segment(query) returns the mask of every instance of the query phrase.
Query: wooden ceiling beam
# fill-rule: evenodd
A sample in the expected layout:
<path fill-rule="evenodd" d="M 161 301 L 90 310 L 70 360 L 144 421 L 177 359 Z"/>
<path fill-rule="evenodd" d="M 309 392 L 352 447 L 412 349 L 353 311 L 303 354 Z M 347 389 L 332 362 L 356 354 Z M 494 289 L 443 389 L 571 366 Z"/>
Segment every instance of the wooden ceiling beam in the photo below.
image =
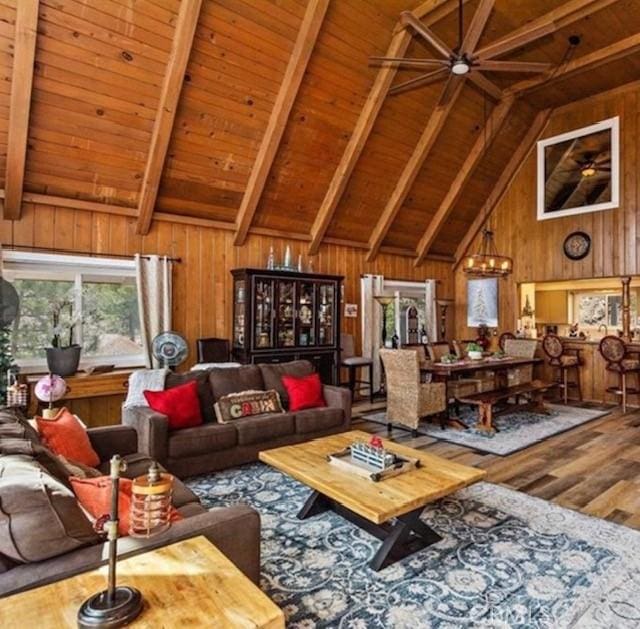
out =
<path fill-rule="evenodd" d="M 380 68 L 345 149 L 327 190 L 311 229 L 311 240 L 308 251 L 311 256 L 316 254 L 331 222 L 339 202 L 343 195 L 356 164 L 366 143 L 398 68 L 394 65 L 386 65 Z M 459 4 L 454 0 L 428 0 L 419 5 L 413 12 L 415 17 L 425 18 L 424 22 L 427 26 L 435 23 L 456 9 Z M 403 57 L 412 39 L 412 35 L 406 27 L 395 30 L 385 56 L 391 57 Z"/>
<path fill-rule="evenodd" d="M 164 78 L 152 134 L 149 151 L 140 193 L 136 232 L 143 235 L 149 232 L 162 174 L 186 70 L 199 17 L 202 0 L 182 0 L 180 7 L 170 53 Z"/>
<path fill-rule="evenodd" d="M 455 256 L 456 260 L 454 268 L 456 268 L 462 260 L 474 239 L 506 192 L 546 127 L 552 110 L 547 109 L 539 111 L 523 139 L 514 152 L 508 163 L 502 172 L 490 194 L 457 248 Z"/>
<path fill-rule="evenodd" d="M 569 0 L 557 8 L 539 17 L 490 44 L 478 50 L 474 56 L 483 59 L 491 59 L 511 52 L 547 35 L 552 34 L 620 0 Z"/>
<path fill-rule="evenodd" d="M 504 91 L 517 95 L 542 87 L 547 87 L 565 79 L 570 76 L 594 69 L 605 64 L 618 60 L 640 51 L 640 34 L 635 34 L 626 38 L 570 61 L 559 68 L 553 69 L 541 76 L 519 82 Z"/>
<path fill-rule="evenodd" d="M 244 193 L 236 221 L 236 231 L 234 243 L 237 247 L 244 244 L 279 146 L 292 108 L 313 50 L 330 0 L 309 0 L 306 11 L 273 108 L 254 164 L 251 171 L 247 187 Z"/>
<path fill-rule="evenodd" d="M 448 88 L 452 79 L 449 79 L 434 110 L 430 115 L 424 130 L 397 182 L 395 187 L 382 213 L 375 226 L 369 241 L 369 249 L 366 260 L 371 262 L 377 257 L 385 237 L 402 206 L 419 172 L 422 167 L 447 119 L 449 114 L 457 99 L 464 84 L 464 80 L 458 79 L 452 93 Z"/>
<path fill-rule="evenodd" d="M 430 222 L 417 247 L 417 256 L 414 262 L 414 266 L 421 264 L 442 227 L 449 216 L 460 196 L 466 184 L 488 148 L 501 128 L 515 100 L 513 96 L 507 96 L 494 108 L 489 117 L 484 128 L 480 132 L 473 146 L 458 173 L 450 186 L 448 191 Z"/>
<path fill-rule="evenodd" d="M 34 63 L 36 46 L 39 0 L 20 0 L 17 4 L 15 31 L 14 54 L 10 100 L 5 178 L 5 194 L 3 214 L 4 219 L 18 220 L 21 214 L 29 125 L 29 119 L 34 70 Z"/>

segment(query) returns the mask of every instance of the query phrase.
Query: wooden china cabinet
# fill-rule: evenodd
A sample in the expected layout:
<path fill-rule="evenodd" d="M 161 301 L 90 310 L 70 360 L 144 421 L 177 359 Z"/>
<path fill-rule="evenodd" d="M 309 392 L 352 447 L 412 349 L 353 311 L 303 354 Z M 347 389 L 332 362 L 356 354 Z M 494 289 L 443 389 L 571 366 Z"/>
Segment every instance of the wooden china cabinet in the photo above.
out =
<path fill-rule="evenodd" d="M 234 279 L 233 296 L 233 329 L 232 352 L 234 360 L 243 363 L 276 363 L 299 359 L 307 359 L 314 364 L 325 384 L 337 384 L 339 372 L 341 291 L 343 277 L 339 276 L 260 269 L 236 269 L 231 271 Z"/>

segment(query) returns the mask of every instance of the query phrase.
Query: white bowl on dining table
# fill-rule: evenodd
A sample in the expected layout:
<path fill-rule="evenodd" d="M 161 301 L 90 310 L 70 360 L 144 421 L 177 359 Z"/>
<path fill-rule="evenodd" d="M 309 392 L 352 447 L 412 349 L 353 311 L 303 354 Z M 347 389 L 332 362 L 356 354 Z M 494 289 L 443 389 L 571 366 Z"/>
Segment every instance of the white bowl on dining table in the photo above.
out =
<path fill-rule="evenodd" d="M 468 351 L 468 357 L 472 360 L 481 360 L 483 357 L 483 352 L 481 351 Z"/>

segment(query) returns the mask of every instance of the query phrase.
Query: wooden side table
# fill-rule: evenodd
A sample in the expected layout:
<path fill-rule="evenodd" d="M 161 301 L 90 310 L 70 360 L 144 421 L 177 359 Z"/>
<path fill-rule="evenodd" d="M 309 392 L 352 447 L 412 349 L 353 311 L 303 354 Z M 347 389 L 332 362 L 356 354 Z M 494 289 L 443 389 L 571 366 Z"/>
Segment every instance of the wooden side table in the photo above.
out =
<path fill-rule="evenodd" d="M 160 627 L 215 627 L 219 629 L 285 629 L 284 613 L 227 558 L 202 535 L 132 557 L 118 562 L 118 584 L 125 584 L 138 588 L 143 595 L 144 607 L 142 614 L 129 626 L 139 629 L 156 629 Z M 106 565 L 105 567 L 0 600 L 0 628 L 37 627 L 41 629 L 75 628 L 78 609 L 85 599 L 106 587 Z"/>
<path fill-rule="evenodd" d="M 68 406 L 72 412 L 77 412 L 90 427 L 101 425 L 118 424 L 121 420 L 121 406 L 126 396 L 129 376 L 134 369 L 118 369 L 107 373 L 93 374 L 79 373 L 73 376 L 64 377 L 68 388 L 65 396 L 56 403 L 56 407 Z M 27 375 L 26 381 L 29 387 L 29 398 L 30 402 L 28 412 L 32 416 L 38 413 L 45 404 L 38 401 L 34 394 L 34 388 L 37 381 L 45 374 Z"/>

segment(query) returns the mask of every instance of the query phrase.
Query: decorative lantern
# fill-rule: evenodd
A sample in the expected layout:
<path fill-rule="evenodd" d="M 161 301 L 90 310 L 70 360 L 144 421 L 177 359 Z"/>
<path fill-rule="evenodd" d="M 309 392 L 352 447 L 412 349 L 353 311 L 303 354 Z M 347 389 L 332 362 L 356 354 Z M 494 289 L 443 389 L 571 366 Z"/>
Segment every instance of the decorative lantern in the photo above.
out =
<path fill-rule="evenodd" d="M 173 476 L 167 473 L 161 472 L 157 463 L 153 462 L 150 467 L 147 475 L 140 476 L 134 479 L 132 485 L 132 497 L 130 515 L 130 535 L 134 537 L 149 537 L 162 532 L 170 526 L 170 521 L 172 501 Z"/>
<path fill-rule="evenodd" d="M 67 390 L 67 386 L 63 378 L 54 374 L 50 374 L 41 378 L 36 384 L 34 388 L 34 394 L 39 400 L 48 404 L 48 408 L 43 410 L 42 415 L 45 419 L 51 419 L 57 414 L 58 409 L 53 408 L 53 403 L 63 398 Z"/>

